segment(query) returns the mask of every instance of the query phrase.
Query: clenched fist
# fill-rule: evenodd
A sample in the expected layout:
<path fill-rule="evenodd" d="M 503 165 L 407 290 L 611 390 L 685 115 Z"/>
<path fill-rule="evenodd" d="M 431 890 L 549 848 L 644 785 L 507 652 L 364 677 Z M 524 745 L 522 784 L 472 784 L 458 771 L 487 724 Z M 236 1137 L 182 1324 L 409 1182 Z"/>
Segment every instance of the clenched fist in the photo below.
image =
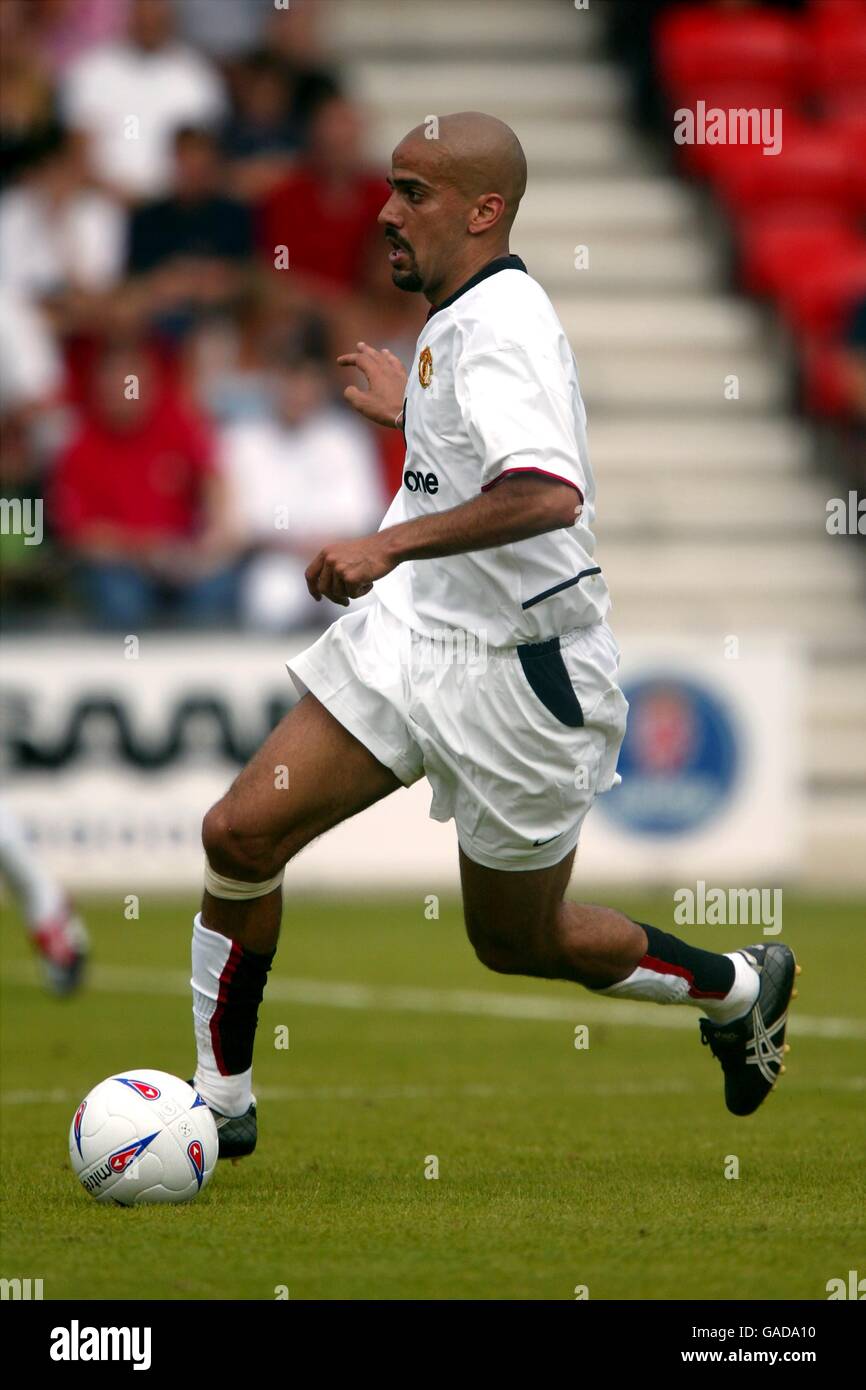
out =
<path fill-rule="evenodd" d="M 321 550 L 304 572 L 310 595 L 318 601 L 324 596 L 343 606 L 348 606 L 349 599 L 361 597 L 370 592 L 374 581 L 389 573 L 398 562 L 390 553 L 381 533 L 360 539 L 334 542 Z"/>
<path fill-rule="evenodd" d="M 360 341 L 355 351 L 337 357 L 338 365 L 356 367 L 366 379 L 369 388 L 365 391 L 353 385 L 347 387 L 344 392 L 345 399 L 357 411 L 375 423 L 394 428 L 402 411 L 407 377 L 407 373 L 398 358 L 386 349 L 378 350 Z"/>

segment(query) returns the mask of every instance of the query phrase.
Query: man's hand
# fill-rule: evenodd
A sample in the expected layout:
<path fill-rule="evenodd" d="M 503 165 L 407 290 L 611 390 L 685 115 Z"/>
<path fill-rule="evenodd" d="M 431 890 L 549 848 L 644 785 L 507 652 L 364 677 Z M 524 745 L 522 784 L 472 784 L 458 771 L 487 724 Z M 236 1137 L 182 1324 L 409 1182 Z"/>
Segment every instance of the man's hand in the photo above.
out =
<path fill-rule="evenodd" d="M 369 388 L 365 391 L 353 385 L 346 387 L 343 398 L 358 412 L 375 423 L 392 428 L 398 427 L 397 420 L 402 412 L 407 376 L 405 369 L 397 357 L 387 349 L 377 350 L 362 342 L 358 342 L 356 351 L 341 355 L 337 359 L 339 366 L 356 367 L 366 379 Z"/>
<path fill-rule="evenodd" d="M 370 592 L 374 581 L 389 573 L 396 565 L 397 559 L 390 554 L 382 533 L 360 539 L 335 542 L 324 547 L 307 568 L 305 576 L 310 595 L 318 601 L 324 596 L 343 606 L 348 606 L 350 599 L 361 597 Z"/>

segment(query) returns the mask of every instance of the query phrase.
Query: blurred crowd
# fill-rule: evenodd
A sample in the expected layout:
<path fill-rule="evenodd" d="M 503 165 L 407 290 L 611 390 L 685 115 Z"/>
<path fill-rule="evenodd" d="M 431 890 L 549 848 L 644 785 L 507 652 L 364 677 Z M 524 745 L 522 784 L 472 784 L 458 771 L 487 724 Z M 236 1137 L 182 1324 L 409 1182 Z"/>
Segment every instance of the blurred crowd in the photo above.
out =
<path fill-rule="evenodd" d="M 322 53 L 316 4 L 294 0 L 287 9 L 263 0 L 4 0 L 0 4 L 0 137 L 4 158 L 0 202 L 0 490 L 4 498 L 43 503 L 44 539 L 37 545 L 8 525 L 2 538 L 4 625 L 79 624 L 132 634 L 155 625 L 285 631 L 330 620 L 305 592 L 304 569 L 323 541 L 375 529 L 402 474 L 403 442 L 398 432 L 367 425 L 344 404 L 336 356 L 362 337 L 409 359 L 426 306 L 393 288 L 377 217 L 387 193 L 383 172 L 365 161 L 363 115 Z"/>

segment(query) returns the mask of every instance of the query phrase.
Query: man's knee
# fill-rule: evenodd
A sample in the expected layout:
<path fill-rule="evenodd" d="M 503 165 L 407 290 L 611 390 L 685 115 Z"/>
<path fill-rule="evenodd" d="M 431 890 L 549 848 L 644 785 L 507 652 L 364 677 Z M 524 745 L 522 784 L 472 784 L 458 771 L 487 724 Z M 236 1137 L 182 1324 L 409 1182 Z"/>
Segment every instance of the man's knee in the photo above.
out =
<path fill-rule="evenodd" d="M 527 973 L 529 963 L 524 945 L 515 942 L 493 928 L 488 924 L 477 923 L 467 919 L 466 924 L 468 937 L 480 962 L 487 968 L 496 973 L 509 974 Z"/>
<path fill-rule="evenodd" d="M 480 962 L 494 972 L 504 974 L 521 974 L 542 977 L 555 977 L 561 950 L 561 945 L 557 912 L 547 914 L 517 922 L 513 921 L 506 926 L 489 915 L 464 914 L 467 934 Z"/>
<path fill-rule="evenodd" d="M 285 864 L 281 849 L 267 836 L 247 825 L 243 816 L 234 803 L 230 792 L 212 807 L 205 816 L 202 827 L 202 842 L 209 863 L 216 872 L 227 877 L 253 882 L 263 881 L 280 872 Z"/>

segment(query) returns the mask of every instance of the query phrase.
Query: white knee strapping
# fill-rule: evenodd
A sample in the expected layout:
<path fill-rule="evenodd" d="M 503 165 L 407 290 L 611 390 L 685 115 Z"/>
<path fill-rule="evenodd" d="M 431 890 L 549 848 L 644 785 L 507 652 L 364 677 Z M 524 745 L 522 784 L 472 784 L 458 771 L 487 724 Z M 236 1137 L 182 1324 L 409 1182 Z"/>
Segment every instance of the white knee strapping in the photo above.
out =
<path fill-rule="evenodd" d="M 256 883 L 245 882 L 222 876 L 214 871 L 206 858 L 205 865 L 204 882 L 206 890 L 211 896 L 232 901 L 250 900 L 265 896 L 280 886 L 284 877 L 284 868 L 267 881 Z"/>

